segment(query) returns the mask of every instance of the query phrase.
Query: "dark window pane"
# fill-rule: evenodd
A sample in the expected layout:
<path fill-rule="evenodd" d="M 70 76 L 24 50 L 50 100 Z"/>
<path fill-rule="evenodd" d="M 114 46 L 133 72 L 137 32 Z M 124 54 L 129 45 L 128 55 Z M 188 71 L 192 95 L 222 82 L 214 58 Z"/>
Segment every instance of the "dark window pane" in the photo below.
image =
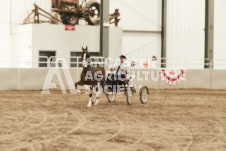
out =
<path fill-rule="evenodd" d="M 40 55 L 39 62 L 39 67 L 47 67 L 47 63 L 48 59 L 46 58 L 55 57 L 56 56 L 56 52 L 54 51 L 39 51 L 39 57 Z M 56 65 L 56 63 L 52 63 L 51 66 L 51 67 L 55 67 Z M 49 60 L 52 61 L 52 60 L 53 59 Z"/>

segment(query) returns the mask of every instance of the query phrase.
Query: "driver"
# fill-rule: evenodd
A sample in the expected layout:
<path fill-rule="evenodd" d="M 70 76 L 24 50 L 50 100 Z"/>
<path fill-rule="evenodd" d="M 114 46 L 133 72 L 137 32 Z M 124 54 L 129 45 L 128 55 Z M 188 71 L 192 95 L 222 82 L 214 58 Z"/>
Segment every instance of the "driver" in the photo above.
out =
<path fill-rule="evenodd" d="M 120 61 L 116 61 L 114 65 L 110 70 L 111 71 L 115 71 L 115 73 L 114 78 L 122 82 L 125 81 L 126 77 L 126 75 L 127 75 L 129 71 L 129 67 L 127 63 L 126 62 L 126 58 L 127 60 L 126 56 L 122 55 L 118 58 L 120 58 Z"/>

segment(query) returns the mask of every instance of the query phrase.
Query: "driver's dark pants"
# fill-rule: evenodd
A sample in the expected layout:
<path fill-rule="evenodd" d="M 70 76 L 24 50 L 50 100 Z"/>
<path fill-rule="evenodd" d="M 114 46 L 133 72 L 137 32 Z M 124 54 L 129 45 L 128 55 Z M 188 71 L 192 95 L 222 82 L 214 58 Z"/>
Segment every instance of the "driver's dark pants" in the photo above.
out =
<path fill-rule="evenodd" d="M 109 74 L 106 81 L 108 82 L 105 84 L 115 86 L 124 85 L 125 86 L 126 75 L 124 74 L 117 75 L 115 74 Z"/>
<path fill-rule="evenodd" d="M 126 76 L 125 74 L 119 74 L 121 75 L 116 76 L 118 75 L 115 75 L 117 80 L 116 80 L 118 85 L 121 85 L 125 84 Z"/>

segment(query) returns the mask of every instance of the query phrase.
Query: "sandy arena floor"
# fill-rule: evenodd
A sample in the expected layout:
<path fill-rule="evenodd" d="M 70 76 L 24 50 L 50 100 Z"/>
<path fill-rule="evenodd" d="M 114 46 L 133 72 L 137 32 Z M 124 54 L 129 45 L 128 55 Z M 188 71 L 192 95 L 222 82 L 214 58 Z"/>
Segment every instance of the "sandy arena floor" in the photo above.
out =
<path fill-rule="evenodd" d="M 110 150 L 117 151 L 141 151 L 145 150 L 150 151 L 226 151 L 226 91 L 190 90 L 150 90 L 151 95 L 151 99 L 146 105 L 142 105 L 137 95 L 134 103 L 131 107 L 126 104 L 126 97 L 118 94 L 116 102 L 109 104 L 105 96 L 101 96 L 100 104 L 89 109 L 86 106 L 88 102 L 88 96 L 84 94 L 74 95 L 64 95 L 59 91 L 52 92 L 52 95 L 41 95 L 39 91 L 5 91 L 0 92 L 0 151 L 11 151 L 15 150 L 24 151 L 72 151 L 81 150 L 106 151 Z"/>

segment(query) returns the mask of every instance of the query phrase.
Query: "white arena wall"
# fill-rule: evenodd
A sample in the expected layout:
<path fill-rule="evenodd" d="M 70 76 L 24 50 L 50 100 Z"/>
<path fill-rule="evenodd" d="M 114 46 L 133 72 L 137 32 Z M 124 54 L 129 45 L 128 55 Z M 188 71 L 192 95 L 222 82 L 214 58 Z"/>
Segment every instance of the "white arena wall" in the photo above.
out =
<path fill-rule="evenodd" d="M 0 59 L 6 61 L 8 61 L 5 58 L 1 57 L 2 56 L 9 56 L 10 54 L 10 16 L 9 18 L 10 14 L 10 1 L 5 1 L 1 0 L 0 3 L 0 19 L 1 17 L 0 23 Z"/>
<path fill-rule="evenodd" d="M 145 58 L 154 56 L 161 57 L 161 42 L 162 20 L 162 0 L 110 0 L 110 12 L 113 12 L 115 8 L 119 8 L 121 15 L 121 20 L 119 24 L 123 29 L 123 34 L 122 38 L 123 44 L 122 50 L 123 54 L 129 57 L 136 57 Z"/>
<path fill-rule="evenodd" d="M 199 59 L 201 60 L 194 62 L 197 64 L 199 61 L 200 65 L 192 66 L 190 66 L 194 69 L 202 69 L 205 67 L 201 64 L 204 58 L 205 34 L 205 0 L 167 0 L 167 28 L 166 30 L 167 42 L 166 46 L 167 54 L 166 53 L 167 58 L 184 58 Z M 170 65 L 166 66 L 170 68 Z M 178 62 L 175 63 L 179 63 L 179 60 Z M 169 63 L 171 63 L 170 60 Z"/>
<path fill-rule="evenodd" d="M 145 85 L 152 89 L 176 89 L 180 88 L 185 89 L 226 89 L 226 83 L 225 79 L 226 75 L 226 70 L 202 70 L 194 69 L 192 70 L 186 70 L 186 81 L 183 81 L 175 86 L 169 85 L 159 79 L 157 82 L 149 79 L 148 81 L 140 81 L 134 80 L 132 83 L 136 85 Z M 1 78 L 0 90 L 36 90 L 40 91 L 42 88 L 48 72 L 48 68 L 32 68 L 28 69 L 12 68 L 0 68 L 0 80 Z M 70 71 L 73 82 L 77 82 L 79 80 L 82 69 L 70 69 Z M 55 83 L 58 89 L 61 89 L 56 75 L 52 79 L 52 83 Z M 66 89 L 68 89 L 67 83 L 62 68 L 60 71 Z M 141 71 L 155 71 L 155 77 L 157 77 L 159 70 L 142 69 Z M 141 74 L 140 78 L 144 78 L 145 74 Z M 130 71 L 136 71 L 139 69 L 134 69 Z M 79 89 L 83 89 L 85 87 L 79 87 Z"/>
<path fill-rule="evenodd" d="M 221 16 L 224 15 L 225 17 L 226 12 L 226 1 L 224 0 L 214 0 L 214 59 L 216 60 L 215 63 L 215 69 L 225 69 L 226 67 L 226 59 L 225 61 L 226 55 L 226 41 L 225 43 L 226 35 L 226 18 Z M 225 60 L 222 60 L 223 59 Z"/>

